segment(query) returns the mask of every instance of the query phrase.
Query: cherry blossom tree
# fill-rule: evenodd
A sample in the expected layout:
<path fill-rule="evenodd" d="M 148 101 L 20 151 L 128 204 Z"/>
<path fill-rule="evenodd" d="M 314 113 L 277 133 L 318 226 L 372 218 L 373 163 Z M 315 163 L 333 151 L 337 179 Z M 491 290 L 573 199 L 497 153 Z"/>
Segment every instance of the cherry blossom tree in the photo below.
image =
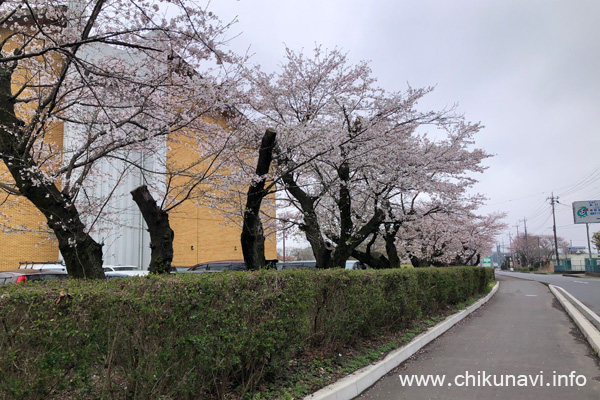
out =
<path fill-rule="evenodd" d="M 314 160 L 331 152 L 336 146 L 335 135 L 339 135 L 339 128 L 327 119 L 335 105 L 336 98 L 361 96 L 361 92 L 372 90 L 369 86 L 372 81 L 365 63 L 352 67 L 347 65 L 344 55 L 337 51 L 330 53 L 322 53 L 320 49 L 315 49 L 315 60 L 310 60 L 287 49 L 287 60 L 280 74 L 266 74 L 258 68 L 248 71 L 247 75 L 251 86 L 251 94 L 248 98 L 247 106 L 241 110 L 250 122 L 242 125 L 241 136 L 250 138 L 249 148 L 254 145 L 268 128 L 277 133 L 277 143 L 274 149 L 276 166 L 267 178 L 272 183 L 263 190 L 263 196 L 275 189 L 277 183 L 283 184 L 302 207 L 305 222 L 300 225 L 305 231 L 319 265 L 324 267 L 330 264 L 330 245 L 322 233 L 314 205 L 315 198 L 298 184 L 299 174 L 303 174 Z M 257 176 L 251 180 L 261 180 Z"/>
<path fill-rule="evenodd" d="M 430 92 L 431 88 L 416 89 L 409 87 L 403 92 L 388 92 L 376 86 L 367 63 L 351 64 L 346 55 L 337 50 L 325 51 L 318 46 L 311 57 L 288 49 L 280 73 L 267 74 L 256 68 L 248 73 L 252 88 L 247 106 L 243 111 L 251 122 L 244 125 L 243 133 L 255 142 L 267 128 L 277 133 L 277 142 L 274 148 L 274 169 L 263 178 L 271 182 L 270 190 L 275 190 L 278 183 L 288 194 L 282 197 L 289 207 L 297 210 L 296 223 L 310 244 L 318 266 L 322 268 L 341 266 L 366 239 L 375 235 L 383 225 L 391 246 L 404 219 L 416 217 L 417 196 L 427 199 L 447 198 L 442 205 L 446 210 L 475 181 L 469 174 L 483 171 L 480 163 L 488 154 L 472 147 L 474 135 L 480 130 L 480 125 L 468 123 L 453 109 L 434 111 L 420 111 L 417 106 L 419 100 Z M 412 212 L 401 199 L 410 203 L 412 197 Z M 395 216 L 403 206 L 403 217 Z M 399 264 L 397 255 L 392 263 Z"/>
<path fill-rule="evenodd" d="M 406 141 L 400 144 L 397 140 L 399 155 L 394 156 L 390 151 L 379 157 L 380 164 L 375 164 L 375 173 L 368 177 L 364 182 L 375 182 L 375 186 L 371 183 L 368 192 L 380 199 L 380 203 L 385 212 L 385 218 L 379 231 L 373 233 L 364 250 L 355 249 L 352 256 L 375 268 L 396 268 L 400 266 L 400 258 L 397 249 L 406 224 L 419 224 L 422 220 L 435 214 L 464 213 L 477 207 L 483 199 L 479 196 L 468 196 L 465 191 L 475 182 L 471 173 L 484 171 L 479 162 L 489 156 L 480 150 L 470 148 L 473 143 L 473 135 L 479 131 L 479 125 L 463 124 L 458 117 L 456 122 L 443 121 L 436 127 L 444 129 L 445 133 L 442 138 L 430 139 L 426 135 L 410 134 L 411 144 Z M 373 245 L 380 236 L 384 240 L 386 256 L 379 252 L 375 257 L 370 254 Z M 383 180 L 381 176 L 390 176 L 390 181 Z"/>
<path fill-rule="evenodd" d="M 496 236 L 507 226 L 501 221 L 506 215 L 499 213 L 483 216 L 477 215 L 467 209 L 454 209 L 450 212 L 432 213 L 415 224 L 407 224 L 402 228 L 406 231 L 400 236 L 399 246 L 408 256 L 414 267 L 433 266 L 464 265 L 479 265 L 481 255 L 491 252 Z"/>
<path fill-rule="evenodd" d="M 118 176 L 133 168 L 142 168 L 131 154 L 153 154 L 166 147 L 166 136 L 172 134 L 193 135 L 207 130 L 207 116 L 220 116 L 227 110 L 226 100 L 234 89 L 233 79 L 228 79 L 226 66 L 234 56 L 221 50 L 228 25 L 224 25 L 208 10 L 192 1 L 160 3 L 132 0 L 61 1 L 57 0 L 8 0 L 0 3 L 0 24 L 3 34 L 0 59 L 0 154 L 13 181 L 2 185 L 5 189 L 26 197 L 45 217 L 49 227 L 55 234 L 69 274 L 74 277 L 102 278 L 102 245 L 91 238 L 89 225 L 96 221 L 111 192 L 94 199 L 89 194 L 94 185 L 105 178 L 99 174 L 97 166 L 107 160 L 121 160 L 116 166 Z M 56 140 L 56 133 L 64 125 L 65 141 L 62 145 Z"/>
<path fill-rule="evenodd" d="M 517 236 L 511 241 L 509 249 L 516 257 L 520 266 L 524 267 L 532 265 L 536 268 L 538 268 L 552 262 L 555 254 L 554 239 L 553 235 L 539 235 L 530 233 L 526 235 L 522 234 Z M 568 246 L 568 240 L 558 236 L 557 241 L 562 252 L 565 253 Z"/>

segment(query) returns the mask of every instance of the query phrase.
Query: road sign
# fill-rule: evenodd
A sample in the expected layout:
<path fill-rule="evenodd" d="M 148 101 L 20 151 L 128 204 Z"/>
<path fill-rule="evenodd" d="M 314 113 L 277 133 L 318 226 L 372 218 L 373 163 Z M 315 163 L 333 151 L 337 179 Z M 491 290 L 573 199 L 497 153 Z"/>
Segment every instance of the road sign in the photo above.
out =
<path fill-rule="evenodd" d="M 491 262 L 491 257 L 484 257 L 483 260 L 483 266 L 486 267 L 491 267 L 492 263 Z"/>
<path fill-rule="evenodd" d="M 574 251 L 578 251 L 579 250 L 583 251 L 587 250 L 587 247 L 583 246 L 570 246 L 572 247 L 568 247 L 568 250 Z"/>
<path fill-rule="evenodd" d="M 600 200 L 594 200 L 592 201 L 583 201 L 573 202 L 573 208 L 574 222 L 575 224 L 592 223 L 600 223 Z"/>

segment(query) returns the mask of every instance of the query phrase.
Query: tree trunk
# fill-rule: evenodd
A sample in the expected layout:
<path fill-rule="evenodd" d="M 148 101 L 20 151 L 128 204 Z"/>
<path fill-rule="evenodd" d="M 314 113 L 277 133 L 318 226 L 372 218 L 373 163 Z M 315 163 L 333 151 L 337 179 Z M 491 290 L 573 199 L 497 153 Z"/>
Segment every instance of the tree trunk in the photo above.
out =
<path fill-rule="evenodd" d="M 395 235 L 392 236 L 386 235 L 385 240 L 386 249 L 387 257 L 389 264 L 389 268 L 400 268 L 401 263 L 400 258 L 397 251 L 395 239 Z"/>
<path fill-rule="evenodd" d="M 370 235 L 376 232 L 384 219 L 384 214 L 382 210 L 376 208 L 375 212 L 367 222 L 355 234 L 347 235 L 345 240 L 339 240 L 333 254 L 333 267 L 344 267 L 347 260 L 352 254 L 355 249 Z M 385 261 L 381 260 L 380 261 L 385 264 Z"/>
<path fill-rule="evenodd" d="M 48 226 L 54 233 L 58 241 L 60 251 L 64 259 L 67 271 L 72 278 L 104 278 L 102 252 L 102 245 L 98 243 L 87 233 L 84 225 L 81 221 L 79 213 L 74 204 L 60 192 L 54 183 L 45 181 L 43 174 L 37 169 L 32 161 L 27 162 L 15 157 L 7 156 L 6 147 L 0 144 L 0 152 L 2 152 L 2 158 L 13 178 L 20 193 L 24 196 L 45 216 Z M 7 134 L 2 129 L 2 135 Z M 44 182 L 42 185 L 37 182 Z"/>
<path fill-rule="evenodd" d="M 102 254 L 102 245 L 97 243 L 87 232 L 77 209 L 70 198 L 59 190 L 54 181 L 49 181 L 20 140 L 24 136 L 21 127 L 25 124 L 16 117 L 11 90 L 11 79 L 16 63 L 12 65 L 0 65 L 0 156 L 11 174 L 20 193 L 24 196 L 45 216 L 48 226 L 55 234 L 59 244 L 60 251 L 64 259 L 69 276 L 73 278 L 104 278 Z"/>
<path fill-rule="evenodd" d="M 362 252 L 358 250 L 354 249 L 352 252 L 352 256 L 362 263 L 365 264 L 374 269 L 385 269 L 389 267 L 389 262 L 385 256 L 379 254 L 379 257 L 375 257 L 374 255 L 369 252 Z"/>
<path fill-rule="evenodd" d="M 256 171 L 256 174 L 259 179 L 257 182 L 253 182 L 248 189 L 246 206 L 244 212 L 241 239 L 241 243 L 244 260 L 246 267 L 250 270 L 257 270 L 265 267 L 266 262 L 265 258 L 264 243 L 265 239 L 262 224 L 260 217 L 260 210 L 262 201 L 267 194 L 265 187 L 266 180 L 263 176 L 268 174 L 271 162 L 276 139 L 276 131 L 267 129 L 262 139 Z"/>
<path fill-rule="evenodd" d="M 316 262 L 318 268 L 322 269 L 331 268 L 332 264 L 331 254 L 333 249 L 332 245 L 324 239 L 321 230 L 316 211 L 314 207 L 315 198 L 312 197 L 301 188 L 297 184 L 292 174 L 288 172 L 282 175 L 282 179 L 287 189 L 294 198 L 299 202 L 303 214 L 304 224 L 299 227 L 304 233 L 312 249 Z"/>
<path fill-rule="evenodd" d="M 418 257 L 413 254 L 409 254 L 409 256 L 411 263 L 415 268 L 426 267 L 430 266 L 430 264 L 425 260 Z"/>
<path fill-rule="evenodd" d="M 103 263 L 102 245 L 99 244 L 88 235 L 84 233 L 79 235 L 69 235 L 72 237 L 62 237 L 59 241 L 59 248 L 64 260 L 67 271 L 72 278 L 87 278 L 104 279 L 105 277 L 102 267 Z M 73 241 L 76 245 L 70 245 Z"/>
<path fill-rule="evenodd" d="M 389 268 L 400 268 L 400 258 L 398 255 L 396 244 L 396 238 L 402 223 L 396 222 L 392 224 L 385 226 L 385 230 L 384 237 L 387 257 L 389 264 Z M 391 208 L 388 203 L 388 211 L 391 215 L 392 211 Z"/>
<path fill-rule="evenodd" d="M 171 265 L 174 253 L 173 247 L 174 233 L 170 226 L 168 213 L 159 207 L 147 188 L 147 186 L 143 185 L 131 191 L 131 195 L 138 206 L 147 225 L 150 236 L 151 260 L 149 266 L 150 273 L 159 274 L 170 273 Z"/>
<path fill-rule="evenodd" d="M 346 262 L 351 255 L 353 250 L 363 242 L 368 236 L 377 232 L 384 219 L 384 214 L 381 209 L 376 208 L 374 213 L 368 221 L 357 231 L 353 232 L 355 227 L 352 218 L 352 197 L 349 190 L 350 174 L 350 168 L 348 162 L 343 162 L 337 169 L 338 176 L 341 182 L 337 204 L 339 210 L 340 228 L 340 233 L 339 238 L 336 242 L 336 247 L 333 253 L 333 267 L 344 267 Z"/>

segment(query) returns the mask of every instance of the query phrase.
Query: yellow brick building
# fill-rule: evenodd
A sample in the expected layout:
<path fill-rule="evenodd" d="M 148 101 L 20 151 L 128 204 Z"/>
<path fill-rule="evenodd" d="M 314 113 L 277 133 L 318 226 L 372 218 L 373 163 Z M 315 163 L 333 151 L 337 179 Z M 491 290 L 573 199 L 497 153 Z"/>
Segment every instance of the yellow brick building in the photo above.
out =
<path fill-rule="evenodd" d="M 0 207 L 0 224 L 4 225 L 3 230 L 0 234 L 0 270 L 18 269 L 19 262 L 32 261 L 55 261 L 59 259 L 58 244 L 48 232 L 27 231 L 27 229 L 37 229 L 44 223 L 44 218 L 27 199 L 22 197 L 7 199 L 3 194 L 2 199 L 3 203 Z M 3 164 L 0 169 L 5 169 Z"/>
<path fill-rule="evenodd" d="M 241 219 L 232 222 L 220 216 L 195 200 L 188 200 L 170 212 L 170 224 L 175 233 L 173 266 L 188 266 L 207 261 L 243 259 L 240 243 L 241 227 Z M 0 270 L 17 269 L 20 262 L 33 262 L 60 261 L 60 256 L 57 242 L 48 228 L 44 217 L 26 198 L 12 195 L 0 190 Z M 115 239 L 110 242 L 112 246 L 110 252 L 108 241 L 104 248 L 104 257 L 105 263 L 121 265 L 126 264 L 135 264 L 147 269 L 149 235 L 143 227 L 142 219 L 132 199 L 127 200 L 124 195 L 122 202 L 130 201 L 127 206 L 127 212 L 123 211 L 124 215 L 128 213 L 131 221 L 140 221 L 138 226 L 123 228 L 123 233 L 119 234 L 119 228 L 112 227 Z M 196 155 L 184 140 L 178 140 L 170 144 L 166 156 L 167 165 L 193 163 Z M 62 123 L 56 123 L 50 130 L 50 134 L 46 139 L 52 142 L 57 151 L 62 149 L 70 130 Z M 276 241 L 271 237 L 265 241 L 265 254 L 268 259 L 276 258 Z M 9 184 L 12 180 L 4 164 L 0 162 L 0 182 Z M 123 187 L 122 193 L 128 194 L 135 186 Z M 0 37 L 5 37 L 6 32 L 0 32 Z M 13 92 L 18 90 L 13 86 Z M 127 251 L 127 256 L 122 255 Z"/>
<path fill-rule="evenodd" d="M 201 262 L 221 260 L 239 260 L 243 259 L 240 241 L 242 220 L 240 211 L 238 218 L 234 216 L 227 220 L 209 208 L 202 205 L 200 200 L 200 204 L 193 200 L 189 200 L 183 203 L 169 213 L 169 219 L 171 226 L 175 233 L 173 266 L 190 266 Z M 174 140 L 168 140 L 167 165 L 173 170 L 191 165 L 197 162 L 198 155 L 191 149 L 195 148 L 194 138 L 186 135 L 175 135 Z M 276 259 L 276 243 L 272 235 L 265 240 L 265 255 L 267 259 Z M 237 198 L 231 193 L 213 193 L 212 196 L 219 196 L 225 199 L 232 199 L 234 208 L 241 210 L 241 203 L 246 200 Z M 186 178 L 174 177 L 174 184 L 185 185 Z M 196 166 L 196 172 L 202 173 L 208 161 Z"/>
<path fill-rule="evenodd" d="M 212 210 L 193 200 L 187 200 L 169 213 L 170 224 L 175 233 L 173 266 L 191 266 L 201 262 L 221 260 L 238 260 L 243 258 L 240 244 L 241 226 L 241 219 L 232 222 L 218 215 Z M 58 261 L 60 257 L 57 242 L 47 227 L 43 215 L 23 196 L 10 196 L 3 192 L 0 201 L 0 225 L 4 229 L 0 233 L 0 270 L 14 269 L 18 267 L 20 262 L 31 262 Z M 193 162 L 194 153 L 182 142 L 171 144 L 172 149 L 167 156 L 167 162 L 171 159 L 177 159 L 179 163 Z M 265 242 L 265 254 L 268 259 L 276 259 L 276 242 L 271 235 Z M 0 164 L 0 176 L 4 179 L 10 179 L 4 164 Z M 61 126 L 55 139 L 59 142 L 63 132 Z M 140 234 L 146 235 L 149 241 L 149 234 L 144 231 Z M 143 241 L 138 246 L 148 246 Z M 118 254 L 114 259 L 119 260 Z M 139 265 L 145 268 L 148 265 Z M 122 240 L 128 240 L 125 236 Z"/>

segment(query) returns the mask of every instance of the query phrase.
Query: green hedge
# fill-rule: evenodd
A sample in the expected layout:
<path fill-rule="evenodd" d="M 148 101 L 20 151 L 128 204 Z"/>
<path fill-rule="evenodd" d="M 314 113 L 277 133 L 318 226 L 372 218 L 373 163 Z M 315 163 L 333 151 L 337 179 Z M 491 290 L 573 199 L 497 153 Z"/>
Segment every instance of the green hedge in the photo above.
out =
<path fill-rule="evenodd" d="M 485 292 L 494 270 L 487 268 L 458 267 L 435 269 L 360 271 L 330 270 L 265 271 L 254 273 L 237 272 L 136 278 L 105 281 L 59 281 L 42 284 L 4 286 L 0 291 L 0 398 L 37 399 L 41 398 L 178 399 L 219 398 L 232 386 L 251 390 L 276 377 L 292 359 L 304 351 L 317 348 L 331 351 L 361 338 L 406 328 L 416 319 L 434 314 L 475 294 Z"/>

